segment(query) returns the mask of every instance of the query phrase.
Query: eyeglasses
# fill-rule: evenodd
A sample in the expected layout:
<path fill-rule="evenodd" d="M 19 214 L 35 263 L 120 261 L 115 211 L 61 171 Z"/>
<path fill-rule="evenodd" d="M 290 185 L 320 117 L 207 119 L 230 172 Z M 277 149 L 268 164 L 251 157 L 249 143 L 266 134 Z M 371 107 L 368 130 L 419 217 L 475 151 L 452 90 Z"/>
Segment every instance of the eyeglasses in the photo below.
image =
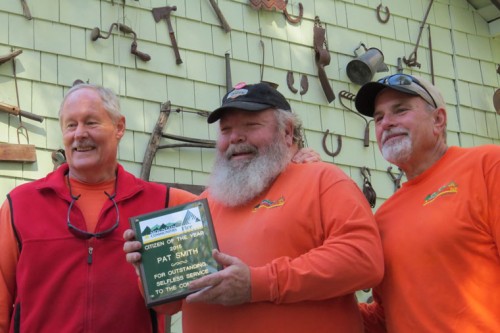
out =
<path fill-rule="evenodd" d="M 114 231 L 118 227 L 120 219 L 118 207 L 116 202 L 114 199 L 117 193 L 111 195 L 104 191 L 105 195 L 111 200 L 114 206 L 117 216 L 115 224 L 110 228 L 101 232 L 95 233 L 91 233 L 80 229 L 76 227 L 71 223 L 70 218 L 70 213 L 72 208 L 77 200 L 79 199 L 80 195 L 74 196 L 71 192 L 71 185 L 70 188 L 70 195 L 72 199 L 68 209 L 67 216 L 67 225 L 72 234 L 81 239 L 89 239 L 93 237 L 98 238 L 102 238 L 108 235 Z"/>
<path fill-rule="evenodd" d="M 430 99 L 430 100 L 419 93 L 419 95 L 424 99 L 430 104 L 437 108 L 437 104 L 436 102 L 428 90 L 415 78 L 409 75 L 405 74 L 393 74 L 395 75 L 388 76 L 377 81 L 380 83 L 391 86 L 411 86 L 413 83 L 422 89 L 423 89 Z"/>

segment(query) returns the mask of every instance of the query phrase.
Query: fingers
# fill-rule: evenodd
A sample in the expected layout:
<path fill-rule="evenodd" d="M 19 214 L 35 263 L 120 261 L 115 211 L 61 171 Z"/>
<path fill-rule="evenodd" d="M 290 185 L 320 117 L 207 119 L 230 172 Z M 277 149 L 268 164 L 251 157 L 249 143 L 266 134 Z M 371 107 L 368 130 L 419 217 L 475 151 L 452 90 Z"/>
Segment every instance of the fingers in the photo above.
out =
<path fill-rule="evenodd" d="M 124 240 L 127 241 L 135 240 L 135 233 L 132 229 L 128 229 L 124 231 L 123 236 Z"/>
<path fill-rule="evenodd" d="M 125 238 L 125 242 L 123 245 L 123 250 L 126 254 L 126 261 L 136 266 L 137 266 L 141 259 L 141 253 L 139 252 L 142 246 L 141 242 L 135 240 L 135 234 L 133 230 L 127 228 L 123 235 L 124 240 Z"/>
<path fill-rule="evenodd" d="M 197 302 L 203 302 L 212 304 L 231 305 L 241 304 L 250 301 L 251 297 L 251 292 L 250 271 L 249 267 L 238 258 L 222 253 L 215 249 L 212 254 L 215 260 L 225 268 L 220 271 L 203 277 L 189 283 L 189 289 L 193 290 L 202 289 L 188 296 L 185 300 L 190 303 Z"/>
<path fill-rule="evenodd" d="M 321 158 L 319 154 L 314 150 L 310 148 L 301 148 L 295 155 L 292 159 L 292 162 L 297 163 L 305 163 L 320 162 Z"/>

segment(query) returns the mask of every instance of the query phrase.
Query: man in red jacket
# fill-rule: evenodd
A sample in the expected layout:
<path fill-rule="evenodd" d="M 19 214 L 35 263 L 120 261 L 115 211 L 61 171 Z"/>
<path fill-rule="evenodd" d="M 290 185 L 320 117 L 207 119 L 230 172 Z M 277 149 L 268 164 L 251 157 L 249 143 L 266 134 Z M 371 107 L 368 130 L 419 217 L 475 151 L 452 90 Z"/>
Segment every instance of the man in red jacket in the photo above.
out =
<path fill-rule="evenodd" d="M 108 89 L 88 84 L 80 84 L 69 90 L 61 105 L 60 120 L 67 162 L 42 179 L 19 186 L 10 192 L 0 211 L 0 332 L 35 332 L 39 333 L 70 332 L 74 333 L 93 332 L 116 332 L 145 333 L 156 332 L 156 316 L 145 307 L 144 300 L 137 288 L 137 278 L 133 269 L 123 258 L 122 245 L 122 234 L 129 226 L 129 217 L 194 200 L 194 196 L 190 193 L 143 181 L 125 171 L 117 161 L 117 147 L 125 132 L 125 117 L 121 115 L 117 96 Z"/>

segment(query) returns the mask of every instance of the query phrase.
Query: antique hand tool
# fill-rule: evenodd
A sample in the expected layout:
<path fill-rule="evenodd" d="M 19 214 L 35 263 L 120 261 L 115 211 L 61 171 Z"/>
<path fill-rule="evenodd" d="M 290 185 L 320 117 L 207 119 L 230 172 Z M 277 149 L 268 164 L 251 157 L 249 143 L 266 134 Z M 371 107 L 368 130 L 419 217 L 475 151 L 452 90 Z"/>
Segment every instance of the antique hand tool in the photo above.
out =
<path fill-rule="evenodd" d="M 226 52 L 225 55 L 225 62 L 226 80 L 226 89 L 228 93 L 232 88 L 232 80 L 230 64 L 230 56 L 229 52 Z"/>
<path fill-rule="evenodd" d="M 1 102 L 0 103 L 0 111 L 6 112 L 13 115 L 16 115 L 31 119 L 39 122 L 43 122 L 44 118 L 38 115 L 28 112 L 20 110 L 20 108 L 16 106 Z"/>
<path fill-rule="evenodd" d="M 26 2 L 26 0 L 21 0 L 21 2 L 23 9 L 23 15 L 29 20 L 33 19 L 32 18 L 29 8 Z"/>
<path fill-rule="evenodd" d="M 362 167 L 360 171 L 363 178 L 363 193 L 372 208 L 374 208 L 376 203 L 376 197 L 377 199 L 376 193 L 372 186 L 371 181 L 371 174 L 370 170 L 366 167 Z"/>
<path fill-rule="evenodd" d="M 316 16 L 313 31 L 313 41 L 314 45 L 315 55 L 316 64 L 318 68 L 318 74 L 321 85 L 324 91 L 326 97 L 329 103 L 335 99 L 335 95 L 329 83 L 324 67 L 330 64 L 331 57 L 328 50 L 327 45 L 325 38 L 326 29 L 323 28 L 320 21 L 318 16 Z"/>
<path fill-rule="evenodd" d="M 177 6 L 167 6 L 163 7 L 152 8 L 152 12 L 155 22 L 159 22 L 160 20 L 165 19 L 167 24 L 169 34 L 176 59 L 176 64 L 181 64 L 182 62 L 179 51 L 173 28 L 171 22 L 171 12 L 177 10 Z"/>
<path fill-rule="evenodd" d="M 351 108 L 346 106 L 343 102 L 342 98 L 344 98 L 350 100 L 351 102 L 355 100 L 355 95 L 349 92 L 343 90 L 339 92 L 339 96 L 341 97 L 339 100 L 340 104 L 346 109 L 350 111 L 358 116 L 363 119 L 365 123 L 364 140 L 364 147 L 369 147 L 369 135 L 370 137 L 369 128 L 369 123 L 374 120 L 372 119 L 369 121 L 363 116 L 359 113 L 355 111 Z"/>
<path fill-rule="evenodd" d="M 414 67 L 415 66 L 419 68 L 421 67 L 421 64 L 417 62 L 417 52 L 419 45 L 420 40 L 422 33 L 424 27 L 429 13 L 432 6 L 434 0 L 430 0 L 428 7 L 422 22 L 421 23 L 419 32 L 415 46 L 415 47 L 413 51 L 409 56 L 407 60 L 406 57 L 403 57 L 403 60 L 406 65 L 410 67 Z"/>
<path fill-rule="evenodd" d="M 227 33 L 231 31 L 231 28 L 226 20 L 219 7 L 216 1 L 214 0 L 209 0 L 209 1 L 213 8 L 224 30 Z"/>
<path fill-rule="evenodd" d="M 135 32 L 129 26 L 119 23 L 112 23 L 107 33 L 107 35 L 103 35 L 98 27 L 95 27 L 91 32 L 91 41 L 95 41 L 100 38 L 104 39 L 108 39 L 114 27 L 116 27 L 122 32 L 126 34 L 133 34 L 133 41 L 131 45 L 131 53 L 139 58 L 144 61 L 148 61 L 152 58 L 147 54 L 137 50 L 137 36 Z"/>
<path fill-rule="evenodd" d="M 23 52 L 23 51 L 19 49 L 19 50 L 14 51 L 9 54 L 2 56 L 0 56 L 0 65 L 14 58 Z"/>
<path fill-rule="evenodd" d="M 404 174 L 404 172 L 400 169 L 399 168 L 400 173 L 397 175 L 396 176 L 393 172 L 392 174 L 392 166 L 390 166 L 387 168 L 387 172 L 390 176 L 394 184 L 394 192 L 396 192 L 401 186 L 401 180 Z"/>

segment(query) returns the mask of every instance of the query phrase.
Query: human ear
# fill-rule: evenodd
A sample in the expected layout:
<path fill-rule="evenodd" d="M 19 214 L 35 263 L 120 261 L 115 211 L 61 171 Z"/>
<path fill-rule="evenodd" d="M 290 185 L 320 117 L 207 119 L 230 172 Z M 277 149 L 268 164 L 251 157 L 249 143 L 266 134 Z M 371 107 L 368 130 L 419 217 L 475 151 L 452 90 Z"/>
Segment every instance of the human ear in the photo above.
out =
<path fill-rule="evenodd" d="M 447 124 L 447 117 L 446 110 L 442 107 L 438 107 L 434 112 L 433 118 L 435 127 L 438 133 L 442 133 L 445 129 Z"/>
<path fill-rule="evenodd" d="M 291 122 L 289 122 L 285 127 L 285 140 L 288 147 L 291 147 L 293 144 L 294 132 L 294 128 Z"/>
<path fill-rule="evenodd" d="M 119 120 L 117 122 L 116 127 L 117 133 L 116 131 L 117 139 L 120 140 L 122 138 L 125 133 L 126 125 L 126 120 L 124 116 L 121 116 Z"/>

